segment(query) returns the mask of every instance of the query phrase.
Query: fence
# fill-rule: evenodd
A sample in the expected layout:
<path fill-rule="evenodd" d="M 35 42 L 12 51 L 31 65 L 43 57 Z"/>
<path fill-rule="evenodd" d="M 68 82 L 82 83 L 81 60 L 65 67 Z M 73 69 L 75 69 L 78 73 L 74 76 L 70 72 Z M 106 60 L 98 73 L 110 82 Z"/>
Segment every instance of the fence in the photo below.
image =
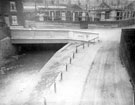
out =
<path fill-rule="evenodd" d="M 75 48 L 72 53 L 71 52 L 69 58 L 66 59 L 67 61 L 64 66 L 58 73 L 58 75 L 51 86 L 50 89 L 54 89 L 52 90 L 54 94 L 56 94 L 61 90 L 58 90 L 58 86 L 60 82 L 61 83 L 63 80 L 64 82 L 64 73 L 66 73 L 70 70 L 69 66 L 73 64 L 74 60 L 75 58 L 76 60 L 76 56 L 78 53 L 86 48 L 88 48 L 90 44 L 90 41 L 94 39 L 92 39 L 87 42 L 83 42 L 75 46 Z M 44 98 L 44 105 L 47 105 L 47 98 Z M 96 41 L 95 39 L 93 43 L 96 43 Z"/>

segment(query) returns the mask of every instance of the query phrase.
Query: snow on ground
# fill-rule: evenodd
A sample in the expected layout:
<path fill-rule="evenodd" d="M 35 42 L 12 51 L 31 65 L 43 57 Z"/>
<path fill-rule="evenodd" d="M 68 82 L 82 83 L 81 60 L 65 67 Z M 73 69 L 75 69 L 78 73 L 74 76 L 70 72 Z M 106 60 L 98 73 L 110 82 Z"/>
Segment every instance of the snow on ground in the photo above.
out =
<path fill-rule="evenodd" d="M 85 31 L 95 32 L 93 33 L 98 33 L 99 35 L 100 40 L 105 41 L 116 41 L 120 42 L 121 33 L 121 29 L 119 28 L 113 28 L 111 29 L 93 29 L 87 30 Z"/>
<path fill-rule="evenodd" d="M 73 63 L 68 67 L 69 71 L 67 72 L 63 72 L 63 80 L 59 82 L 59 81 L 56 82 L 57 86 L 57 91 L 56 95 L 53 91 L 53 90 L 55 88 L 51 87 L 51 92 L 47 93 L 49 94 L 44 93 L 45 98 L 46 96 L 47 104 L 50 105 L 78 105 L 81 97 L 81 95 L 85 81 L 85 80 L 87 76 L 90 65 L 91 64 L 100 45 L 91 45 L 91 46 L 82 51 L 75 55 L 75 59 L 71 62 Z"/>
<path fill-rule="evenodd" d="M 65 64 L 69 63 L 69 59 L 75 51 L 75 46 L 79 44 L 71 44 L 60 52 L 55 54 L 51 59 L 42 69 L 42 70 L 35 75 L 31 75 L 29 79 L 25 78 L 20 80 L 21 75 L 16 78 L 12 81 L 10 86 L 6 86 L 7 90 L 6 95 L 3 89 L 0 93 L 2 97 L 10 96 L 10 100 L 9 103 L 6 103 L 6 98 L 1 100 L 0 105 L 6 105 L 11 104 L 18 105 L 22 104 L 23 105 L 80 105 L 87 105 L 91 104 L 96 105 L 108 105 L 109 102 L 112 102 L 111 105 L 125 105 L 129 103 L 132 104 L 132 88 L 129 82 L 129 77 L 126 71 L 122 66 L 118 57 L 118 50 L 120 39 L 121 30 L 116 28 L 113 29 L 88 29 L 87 31 L 99 33 L 101 41 L 84 49 L 81 47 L 79 47 L 79 52 L 75 55 L 75 59 L 72 60 L 72 64 L 68 65 L 68 72 L 65 71 Z M 59 82 L 60 75 L 58 74 L 62 71 L 63 73 L 63 80 Z M 54 83 L 56 80 L 56 94 L 54 91 Z M 18 100 L 11 100 L 13 96 Z M 23 95 L 25 92 L 25 98 Z M 87 103 L 81 103 L 85 101 Z M 23 98 L 20 97 L 23 96 Z"/>
<path fill-rule="evenodd" d="M 9 71 L 5 73 L 7 74 L 3 75 L 0 75 L 0 105 L 17 105 L 21 103 L 22 105 L 27 100 L 29 99 L 29 95 L 32 91 L 35 86 L 36 85 L 37 85 L 38 78 L 37 74 L 38 74 L 39 69 L 41 69 L 44 65 L 50 58 L 54 53 L 56 51 L 40 51 L 40 54 L 37 50 L 37 52 L 32 52 L 25 55 L 21 58 L 15 62 L 5 66 L 8 68 L 10 68 L 11 67 L 16 69 L 12 69 Z M 20 65 L 21 63 L 21 66 L 16 66 L 19 65 Z M 15 68 L 16 67 L 18 68 Z"/>
<path fill-rule="evenodd" d="M 23 104 L 29 97 L 29 93 L 31 93 L 31 90 L 32 92 L 34 86 L 36 85 L 38 78 L 36 75 L 37 74 L 32 75 L 28 75 L 28 74 L 23 73 L 21 74 L 17 74 L 17 76 L 12 80 L 11 84 L 6 86 L 6 88 L 2 89 L 0 93 L 0 105 L 11 105 L 9 104 L 19 105 L 21 103 Z"/>
<path fill-rule="evenodd" d="M 118 47 L 119 49 L 119 43 L 117 42 L 106 42 L 99 50 L 97 53 L 96 57 L 91 68 L 84 87 L 84 92 L 83 92 L 80 105 L 120 105 L 132 105 L 133 103 L 133 94 L 132 87 L 129 81 L 130 79 L 127 72 L 123 66 L 121 64 L 119 57 L 119 52 Z"/>

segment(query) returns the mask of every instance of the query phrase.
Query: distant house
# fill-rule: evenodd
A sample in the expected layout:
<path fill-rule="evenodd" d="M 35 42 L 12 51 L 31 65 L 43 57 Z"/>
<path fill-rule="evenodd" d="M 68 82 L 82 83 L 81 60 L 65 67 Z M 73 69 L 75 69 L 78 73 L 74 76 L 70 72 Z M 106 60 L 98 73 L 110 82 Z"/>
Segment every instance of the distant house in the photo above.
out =
<path fill-rule="evenodd" d="M 125 12 L 126 16 L 127 19 L 131 18 L 135 18 L 135 1 L 132 2 L 125 7 L 125 11 L 126 10 Z"/>
<path fill-rule="evenodd" d="M 24 6 L 24 13 L 26 18 L 24 19 L 28 20 L 43 21 L 52 21 L 56 22 L 54 21 L 65 22 L 75 22 L 79 21 L 79 15 L 81 15 L 83 11 L 82 8 L 75 4 L 73 5 L 63 5 L 65 4 L 59 5 L 50 5 L 46 6 L 42 4 L 36 4 L 36 7 L 34 4 L 28 5 L 29 4 L 25 5 Z M 34 14 L 37 16 L 32 15 Z M 37 17 L 36 19 L 34 18 Z"/>
<path fill-rule="evenodd" d="M 112 10 L 110 6 L 104 2 L 103 1 L 100 5 L 92 7 L 89 11 L 90 22 L 91 21 L 105 21 L 110 19 L 110 14 L 111 10 Z"/>
<path fill-rule="evenodd" d="M 24 26 L 23 11 L 22 1 L 20 0 L 1 0 L 1 5 L 0 10 L 1 8 L 0 12 L 2 17 L 7 25 L 7 26 L 11 27 L 12 26 L 22 26 L 20 27 Z"/>
<path fill-rule="evenodd" d="M 124 8 L 122 7 L 113 8 L 113 7 L 108 5 L 107 3 L 103 2 L 101 4 L 90 9 L 89 12 L 90 21 L 116 21 L 125 20 L 133 18 L 135 14 L 134 13 L 133 11 L 135 10 L 135 1 L 133 4 L 133 2 Z"/>
<path fill-rule="evenodd" d="M 82 17 L 83 9 L 79 6 L 75 4 L 68 6 L 67 11 L 72 13 L 73 17 L 72 15 L 73 19 L 71 20 L 76 21 L 80 21 L 79 18 L 80 17 Z M 67 16 L 68 16 L 68 15 L 67 14 Z"/>

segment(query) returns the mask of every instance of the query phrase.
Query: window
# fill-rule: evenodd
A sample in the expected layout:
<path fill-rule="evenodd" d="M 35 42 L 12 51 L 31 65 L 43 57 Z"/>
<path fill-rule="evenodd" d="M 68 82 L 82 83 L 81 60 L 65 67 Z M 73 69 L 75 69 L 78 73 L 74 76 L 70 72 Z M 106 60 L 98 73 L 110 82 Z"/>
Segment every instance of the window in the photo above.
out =
<path fill-rule="evenodd" d="M 10 11 L 17 11 L 16 8 L 16 3 L 12 1 L 10 3 Z"/>
<path fill-rule="evenodd" d="M 18 25 L 18 21 L 17 16 L 12 16 L 12 25 Z"/>
<path fill-rule="evenodd" d="M 110 13 L 111 12 L 106 12 L 105 17 L 105 19 L 109 19 Z"/>
<path fill-rule="evenodd" d="M 61 18 L 60 11 L 56 11 L 56 20 L 60 20 Z"/>

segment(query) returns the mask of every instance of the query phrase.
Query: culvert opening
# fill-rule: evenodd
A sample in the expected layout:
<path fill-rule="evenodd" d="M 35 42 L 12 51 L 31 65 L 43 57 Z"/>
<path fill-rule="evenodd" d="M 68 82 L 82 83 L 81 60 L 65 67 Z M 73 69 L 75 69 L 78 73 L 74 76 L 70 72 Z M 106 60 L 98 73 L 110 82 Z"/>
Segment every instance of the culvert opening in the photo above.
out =
<path fill-rule="evenodd" d="M 42 68 L 56 52 L 64 46 L 67 44 L 24 44 L 26 45 L 22 44 L 24 45 L 15 45 L 17 50 L 17 54 L 14 56 L 10 57 L 11 62 L 7 63 L 4 65 L 3 65 L 5 69 L 5 73 L 8 74 L 24 72 L 27 73 L 31 72 L 33 73 L 41 70 Z"/>
<path fill-rule="evenodd" d="M 32 53 L 39 52 L 42 51 L 40 52 L 45 51 L 55 51 L 55 52 L 62 48 L 62 47 L 66 45 L 67 44 L 19 44 L 21 45 L 16 45 L 17 49 L 17 52 L 19 55 L 25 53 Z"/>

